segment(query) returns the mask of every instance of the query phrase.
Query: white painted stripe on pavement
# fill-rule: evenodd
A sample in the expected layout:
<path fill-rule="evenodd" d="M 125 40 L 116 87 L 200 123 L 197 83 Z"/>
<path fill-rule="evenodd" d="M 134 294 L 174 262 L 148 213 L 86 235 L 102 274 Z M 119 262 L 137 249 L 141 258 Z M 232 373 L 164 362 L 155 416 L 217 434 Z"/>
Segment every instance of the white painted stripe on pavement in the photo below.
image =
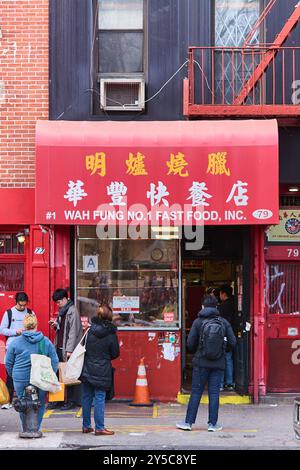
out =
<path fill-rule="evenodd" d="M 7 432 L 5 433 L 0 433 L 0 449 L 4 450 L 5 449 L 47 449 L 58 448 L 63 440 L 63 433 L 48 434 L 43 434 L 43 438 L 33 439 L 24 439 L 18 437 L 18 433 L 12 432 Z"/>

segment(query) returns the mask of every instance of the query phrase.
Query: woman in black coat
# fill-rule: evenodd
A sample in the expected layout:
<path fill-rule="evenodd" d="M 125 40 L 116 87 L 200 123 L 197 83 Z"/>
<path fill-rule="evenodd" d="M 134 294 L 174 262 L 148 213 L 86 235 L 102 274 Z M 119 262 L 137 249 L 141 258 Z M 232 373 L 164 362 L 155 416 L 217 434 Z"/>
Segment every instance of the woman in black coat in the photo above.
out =
<path fill-rule="evenodd" d="M 116 333 L 117 328 L 112 323 L 112 312 L 109 306 L 104 305 L 99 307 L 96 317 L 91 318 L 92 325 L 87 335 L 86 350 L 83 368 L 80 378 L 83 384 L 82 410 L 83 416 L 83 425 L 82 432 L 87 433 L 94 432 L 94 430 L 91 426 L 91 410 L 94 398 L 94 406 L 95 435 L 113 435 L 114 432 L 105 428 L 104 423 L 104 413 L 106 392 L 112 387 L 112 369 L 111 360 L 115 359 L 120 355 L 118 341 Z"/>

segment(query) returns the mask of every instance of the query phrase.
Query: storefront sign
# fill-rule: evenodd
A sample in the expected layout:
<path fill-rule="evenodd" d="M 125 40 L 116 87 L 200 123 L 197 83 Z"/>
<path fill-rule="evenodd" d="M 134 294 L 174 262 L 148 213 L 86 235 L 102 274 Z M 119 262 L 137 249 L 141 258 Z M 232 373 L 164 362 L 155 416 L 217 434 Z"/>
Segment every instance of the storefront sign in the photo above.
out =
<path fill-rule="evenodd" d="M 273 242 L 300 242 L 300 211 L 296 209 L 290 210 L 279 210 L 279 225 L 275 225 L 270 227 L 266 232 L 268 241 Z"/>
<path fill-rule="evenodd" d="M 229 121 L 207 122 L 203 121 L 153 122 L 50 122 L 40 121 L 37 126 L 36 166 L 37 170 L 36 199 L 36 222 L 49 224 L 132 225 L 213 225 L 274 224 L 278 222 L 278 133 L 276 120 L 262 121 Z"/>
<path fill-rule="evenodd" d="M 139 296 L 114 296 L 113 299 L 113 313 L 116 314 L 138 314 L 140 313 L 139 302 Z"/>
<path fill-rule="evenodd" d="M 174 312 L 164 312 L 164 321 L 167 322 L 173 322 L 174 320 Z"/>
<path fill-rule="evenodd" d="M 83 256 L 83 272 L 88 273 L 93 273 L 98 272 L 98 255 L 90 255 L 88 256 Z"/>

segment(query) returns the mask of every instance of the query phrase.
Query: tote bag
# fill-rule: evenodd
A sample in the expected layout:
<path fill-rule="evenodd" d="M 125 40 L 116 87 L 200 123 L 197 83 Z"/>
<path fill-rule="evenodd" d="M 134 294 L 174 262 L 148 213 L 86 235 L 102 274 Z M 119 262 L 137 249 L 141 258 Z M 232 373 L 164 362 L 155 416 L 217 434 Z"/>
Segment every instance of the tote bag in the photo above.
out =
<path fill-rule="evenodd" d="M 30 383 L 43 391 L 56 392 L 60 390 L 61 386 L 55 373 L 52 368 L 51 360 L 48 356 L 44 355 L 44 338 L 39 344 L 39 354 L 31 354 L 31 364 Z"/>
<path fill-rule="evenodd" d="M 83 368 L 85 352 L 86 352 L 86 345 L 87 337 L 89 329 L 88 329 L 72 353 L 68 360 L 66 364 L 65 371 L 65 379 L 70 380 L 75 380 L 79 378 L 81 374 Z"/>
<path fill-rule="evenodd" d="M 0 405 L 3 405 L 9 403 L 10 399 L 9 393 L 6 385 L 4 381 L 0 378 Z"/>
<path fill-rule="evenodd" d="M 67 362 L 60 362 L 58 368 L 59 366 L 59 382 L 69 386 L 70 385 L 77 385 L 82 383 L 79 380 L 75 379 L 67 379 L 65 376 L 65 372 L 67 364 Z"/>

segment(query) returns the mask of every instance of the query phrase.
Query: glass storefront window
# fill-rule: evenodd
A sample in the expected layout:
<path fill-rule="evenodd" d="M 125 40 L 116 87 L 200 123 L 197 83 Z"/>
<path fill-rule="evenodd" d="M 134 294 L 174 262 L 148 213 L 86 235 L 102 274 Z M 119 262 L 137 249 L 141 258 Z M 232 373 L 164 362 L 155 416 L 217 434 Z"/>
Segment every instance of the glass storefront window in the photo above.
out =
<path fill-rule="evenodd" d="M 139 328 L 175 328 L 179 326 L 178 290 L 179 286 L 178 277 L 178 255 L 179 249 L 178 240 L 101 240 L 96 237 L 96 228 L 86 227 L 79 227 L 77 241 L 76 292 L 78 307 L 82 316 L 90 317 L 94 315 L 98 304 L 105 303 L 110 305 L 114 312 L 114 322 L 119 326 Z"/>

